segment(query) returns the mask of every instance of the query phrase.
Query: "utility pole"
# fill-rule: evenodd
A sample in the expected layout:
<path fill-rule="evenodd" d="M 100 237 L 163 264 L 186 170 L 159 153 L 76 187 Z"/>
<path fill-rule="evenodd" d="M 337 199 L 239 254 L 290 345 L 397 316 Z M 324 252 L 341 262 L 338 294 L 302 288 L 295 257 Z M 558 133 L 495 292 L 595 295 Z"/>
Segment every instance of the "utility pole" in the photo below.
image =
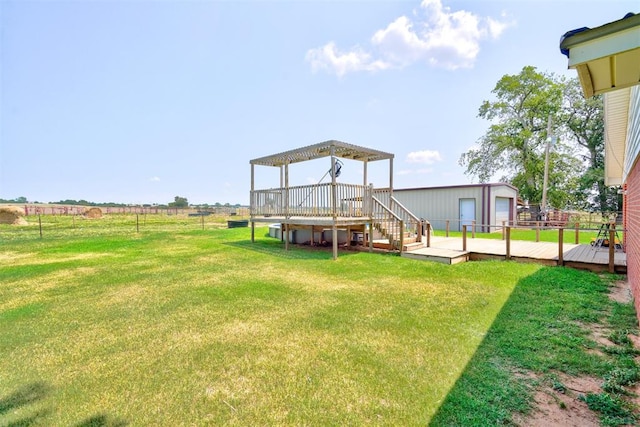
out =
<path fill-rule="evenodd" d="M 543 186 L 542 199 L 540 207 L 540 213 L 543 217 L 542 218 L 545 222 L 547 219 L 547 193 L 549 166 L 549 155 L 551 140 L 552 118 L 551 114 L 549 114 L 546 140 L 545 157 L 544 171 Z"/>

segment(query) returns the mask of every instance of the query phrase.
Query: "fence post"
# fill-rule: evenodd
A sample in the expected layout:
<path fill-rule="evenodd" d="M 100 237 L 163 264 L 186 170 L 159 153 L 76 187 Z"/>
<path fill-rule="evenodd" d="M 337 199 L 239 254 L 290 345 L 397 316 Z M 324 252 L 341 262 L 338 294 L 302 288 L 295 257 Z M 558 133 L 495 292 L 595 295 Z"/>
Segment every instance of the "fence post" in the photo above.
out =
<path fill-rule="evenodd" d="M 139 214 L 136 214 L 136 228 L 138 234 L 139 232 Z"/>
<path fill-rule="evenodd" d="M 39 234 L 41 239 L 43 238 L 42 227 L 41 216 L 39 213 L 38 217 L 39 229 Z"/>
<path fill-rule="evenodd" d="M 580 239 L 579 238 L 580 231 L 579 227 L 579 223 L 577 221 L 575 224 L 575 244 L 579 244 Z"/>
<path fill-rule="evenodd" d="M 448 220 L 446 220 L 446 235 L 447 239 L 449 237 L 450 221 Z"/>
<path fill-rule="evenodd" d="M 472 226 L 471 224 L 472 230 L 472 239 L 476 238 L 475 237 L 476 221 L 474 220 L 472 220 Z"/>
<path fill-rule="evenodd" d="M 559 226 L 558 233 L 558 265 L 562 266 L 564 265 L 563 254 L 563 228 Z"/>
<path fill-rule="evenodd" d="M 427 235 L 426 238 L 427 239 L 426 243 L 427 247 L 430 247 L 430 243 L 431 227 L 430 223 L 427 223 L 426 226 Z"/>
<path fill-rule="evenodd" d="M 464 225 L 462 227 L 462 241 L 463 245 L 462 250 L 465 251 L 467 250 L 467 227 L 468 226 Z"/>
<path fill-rule="evenodd" d="M 510 245 L 511 241 L 511 227 L 509 226 L 507 226 L 505 230 L 506 232 L 506 254 L 505 258 L 510 261 L 511 257 Z"/>
<path fill-rule="evenodd" d="M 506 221 L 502 221 L 502 240 L 505 240 L 506 238 Z"/>
<path fill-rule="evenodd" d="M 534 241 L 539 242 L 540 240 L 540 221 L 537 221 L 536 224 L 536 240 Z"/>
<path fill-rule="evenodd" d="M 615 238 L 615 223 L 611 221 L 609 228 L 609 266 L 608 264 L 609 273 L 615 273 L 615 245 L 616 247 Z"/>

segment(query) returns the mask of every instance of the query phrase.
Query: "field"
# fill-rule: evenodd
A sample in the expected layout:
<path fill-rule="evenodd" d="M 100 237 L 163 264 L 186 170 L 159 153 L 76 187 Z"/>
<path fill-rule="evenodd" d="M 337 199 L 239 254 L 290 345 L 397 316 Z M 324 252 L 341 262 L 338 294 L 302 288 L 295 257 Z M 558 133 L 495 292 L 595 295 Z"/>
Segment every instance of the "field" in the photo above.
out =
<path fill-rule="evenodd" d="M 285 253 L 279 240 L 268 238 L 265 226 L 256 230 L 257 241 L 251 244 L 249 228 L 226 229 L 225 219 L 208 218 L 114 215 L 97 220 L 66 217 L 43 217 L 41 239 L 36 217 L 29 217 L 29 226 L 0 225 L 0 425 L 90 426 L 203 425 L 502 425 L 532 414 L 535 391 L 561 374 L 604 378 L 617 369 L 635 369 L 634 352 L 624 340 L 603 347 L 591 334 L 592 326 L 623 336 L 637 331 L 632 304 L 612 301 L 607 296 L 616 278 L 567 269 L 508 262 L 477 262 L 448 266 L 365 252 L 345 251 L 333 262 L 329 251 L 295 247 Z M 633 419 L 633 411 L 616 413 L 620 420 Z"/>

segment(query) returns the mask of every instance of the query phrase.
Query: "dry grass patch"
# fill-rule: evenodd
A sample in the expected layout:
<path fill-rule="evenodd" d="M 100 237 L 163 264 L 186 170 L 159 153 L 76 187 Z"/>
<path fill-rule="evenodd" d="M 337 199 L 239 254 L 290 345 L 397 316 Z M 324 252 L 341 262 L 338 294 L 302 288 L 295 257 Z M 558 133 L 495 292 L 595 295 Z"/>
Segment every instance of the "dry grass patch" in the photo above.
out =
<path fill-rule="evenodd" d="M 24 217 L 25 213 L 23 208 L 18 207 L 14 206 L 0 206 L 0 224 L 19 225 L 26 225 L 28 224 Z"/>

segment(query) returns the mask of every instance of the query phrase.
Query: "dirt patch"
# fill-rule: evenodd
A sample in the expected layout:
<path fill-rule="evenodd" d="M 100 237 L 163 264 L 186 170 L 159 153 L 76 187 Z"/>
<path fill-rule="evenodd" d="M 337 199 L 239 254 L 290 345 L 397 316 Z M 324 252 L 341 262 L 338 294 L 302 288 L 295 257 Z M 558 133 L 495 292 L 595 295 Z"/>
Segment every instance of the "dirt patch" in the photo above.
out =
<path fill-rule="evenodd" d="M 608 347 L 616 345 L 608 338 L 611 333 L 611 330 L 603 327 L 597 324 L 592 324 L 587 326 L 591 332 L 589 338 L 591 339 L 601 346 Z"/>
<path fill-rule="evenodd" d="M 628 281 L 624 280 L 620 280 L 614 282 L 609 294 L 609 298 L 614 301 L 621 303 L 626 304 L 632 301 L 632 294 L 629 285 Z"/>
<path fill-rule="evenodd" d="M 600 381 L 590 377 L 572 377 L 558 373 L 556 381 L 545 381 L 542 387 L 534 394 L 534 410 L 528 416 L 515 420 L 518 425 L 536 427 L 560 426 L 573 427 L 596 427 L 600 425 L 598 414 L 590 410 L 585 402 L 581 401 L 578 397 L 587 393 L 598 393 L 600 389 Z"/>
<path fill-rule="evenodd" d="M 575 377 L 564 374 L 558 372 L 553 379 L 541 378 L 535 394 L 532 412 L 526 416 L 516 416 L 515 421 L 518 425 L 525 426 L 540 427 L 544 426 L 593 427 L 600 426 L 599 414 L 589 409 L 586 403 L 578 398 L 590 393 L 597 394 L 602 392 L 602 379 L 590 377 Z M 608 338 L 612 330 L 597 324 L 580 324 L 590 331 L 590 339 L 597 343 L 599 348 L 585 350 L 589 352 L 604 356 L 603 347 L 617 346 Z M 620 280 L 614 283 L 610 290 L 609 298 L 614 301 L 625 304 L 632 302 L 632 296 L 628 282 Z M 628 389 L 630 393 L 625 400 L 636 406 L 636 408 L 640 407 L 640 383 Z M 640 349 L 640 336 L 629 334 L 628 336 L 636 349 Z"/>

